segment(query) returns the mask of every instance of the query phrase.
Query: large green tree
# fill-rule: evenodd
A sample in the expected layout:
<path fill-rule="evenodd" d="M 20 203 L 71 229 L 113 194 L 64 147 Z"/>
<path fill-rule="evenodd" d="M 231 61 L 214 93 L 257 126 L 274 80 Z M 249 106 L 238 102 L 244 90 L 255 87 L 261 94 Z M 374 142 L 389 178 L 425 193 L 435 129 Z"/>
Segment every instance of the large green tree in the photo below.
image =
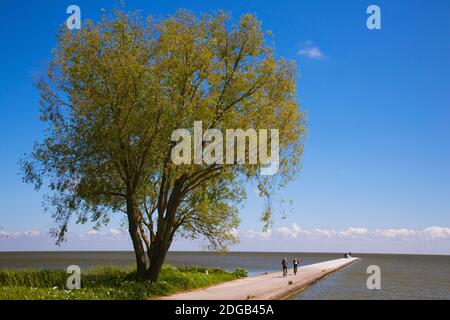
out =
<path fill-rule="evenodd" d="M 226 13 L 198 17 L 183 10 L 166 19 L 141 18 L 138 14 L 117 11 L 98 22 L 86 21 L 81 30 L 74 31 L 63 28 L 60 32 L 47 73 L 38 82 L 41 99 L 41 119 L 48 123 L 45 138 L 22 163 L 25 180 L 38 186 L 48 185 L 48 199 L 55 224 L 51 231 L 59 243 L 64 240 L 71 220 L 81 223 L 92 221 L 98 226 L 107 223 L 111 214 L 121 212 L 125 214 L 136 258 L 138 279 L 156 280 L 174 236 L 207 239 L 213 249 L 222 249 L 238 241 L 233 230 L 239 223 L 238 204 L 245 197 L 244 186 L 249 179 L 256 181 L 262 195 L 269 196 L 272 189 L 284 184 L 296 173 L 302 153 L 301 139 L 304 131 L 304 116 L 296 102 L 296 69 L 294 63 L 275 58 L 271 46 L 267 43 L 259 21 L 253 15 L 243 15 L 235 25 Z M 175 143 L 171 138 L 175 129 L 193 127 L 194 121 L 202 121 L 204 129 L 215 128 L 222 130 L 229 128 L 279 129 L 280 149 L 280 170 L 274 177 L 260 175 L 261 163 L 234 165 L 209 164 L 175 165 L 170 156 Z M 261 215 L 265 226 L 271 221 L 270 206 Z"/>

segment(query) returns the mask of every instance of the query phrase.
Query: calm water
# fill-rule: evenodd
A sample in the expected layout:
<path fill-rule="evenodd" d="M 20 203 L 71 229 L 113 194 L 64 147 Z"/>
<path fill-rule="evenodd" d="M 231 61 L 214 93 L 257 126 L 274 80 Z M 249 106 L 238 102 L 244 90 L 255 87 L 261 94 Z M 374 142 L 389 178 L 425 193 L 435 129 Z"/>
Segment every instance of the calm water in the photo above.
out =
<path fill-rule="evenodd" d="M 450 299 L 450 256 L 353 254 L 363 259 L 332 274 L 290 298 L 295 300 L 312 299 Z M 170 252 L 167 258 L 167 262 L 179 266 L 203 266 L 224 268 L 231 271 L 239 266 L 247 269 L 250 275 L 254 275 L 279 270 L 280 261 L 283 256 L 291 257 L 300 256 L 302 265 L 340 258 L 341 254 L 311 253 L 230 253 L 224 255 L 200 252 Z M 0 252 L 0 268 L 39 268 L 66 269 L 68 265 L 75 264 L 84 269 L 97 265 L 110 265 L 127 266 L 133 263 L 135 255 L 131 252 L 52 252 L 14 253 Z M 381 269 L 381 290 L 368 290 L 366 284 L 368 276 L 366 272 L 368 265 L 378 265 Z"/>

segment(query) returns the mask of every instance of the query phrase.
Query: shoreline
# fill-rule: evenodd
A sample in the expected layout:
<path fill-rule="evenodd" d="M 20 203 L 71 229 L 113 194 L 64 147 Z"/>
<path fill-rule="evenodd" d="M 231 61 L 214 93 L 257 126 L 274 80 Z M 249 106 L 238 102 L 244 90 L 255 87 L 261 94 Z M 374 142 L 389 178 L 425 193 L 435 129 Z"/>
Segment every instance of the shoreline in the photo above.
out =
<path fill-rule="evenodd" d="M 265 274 L 232 281 L 213 286 L 206 288 L 192 290 L 178 293 L 168 296 L 160 297 L 159 300 L 280 300 L 285 299 L 303 290 L 310 285 L 330 274 L 356 261 L 361 260 L 358 258 L 343 258 L 299 267 L 297 275 L 293 275 L 292 269 L 289 269 L 287 277 L 283 278 L 280 271 Z"/>

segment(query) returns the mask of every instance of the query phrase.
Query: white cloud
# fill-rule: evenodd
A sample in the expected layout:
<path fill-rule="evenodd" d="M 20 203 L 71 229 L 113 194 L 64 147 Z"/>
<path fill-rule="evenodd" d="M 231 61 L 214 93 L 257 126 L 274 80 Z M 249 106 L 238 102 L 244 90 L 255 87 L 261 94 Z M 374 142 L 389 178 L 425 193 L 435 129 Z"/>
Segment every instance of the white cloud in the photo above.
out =
<path fill-rule="evenodd" d="M 25 231 L 25 236 L 32 237 L 37 237 L 41 236 L 41 235 L 40 231 L 32 230 L 28 230 L 30 231 Z"/>
<path fill-rule="evenodd" d="M 3 231 L 4 230 L 0 231 L 0 238 L 16 238 L 22 235 L 20 232 L 11 232 Z"/>
<path fill-rule="evenodd" d="M 406 239 L 404 238 L 420 240 L 450 240 L 450 228 L 434 226 L 421 230 L 412 230 L 404 228 L 392 229 L 376 229 L 375 231 L 371 231 L 367 228 L 363 227 L 350 227 L 344 230 L 338 231 L 331 229 L 315 229 L 310 231 L 308 230 L 301 229 L 298 224 L 294 223 L 290 227 L 286 226 L 278 227 L 276 231 L 278 235 L 285 239 L 307 238 L 316 239 L 346 239 L 344 238 L 362 240 L 379 239 L 383 239 L 387 240 L 392 239 Z"/>
<path fill-rule="evenodd" d="M 72 237 L 76 239 L 82 240 L 101 239 L 115 239 L 124 238 L 127 234 L 125 231 L 119 228 L 112 228 L 107 231 L 103 231 L 103 232 L 93 229 L 92 229 L 86 233 L 76 234 L 71 234 Z"/>
<path fill-rule="evenodd" d="M 351 227 L 343 231 L 340 231 L 339 234 L 340 236 L 347 237 L 355 238 L 367 235 L 369 231 L 368 230 L 367 228 L 359 228 Z"/>
<path fill-rule="evenodd" d="M 440 227 L 436 226 L 432 226 L 423 230 L 422 233 L 425 238 L 430 240 L 439 239 L 450 239 L 450 228 Z"/>
<path fill-rule="evenodd" d="M 292 228 L 287 227 L 283 227 L 277 228 L 277 231 L 285 237 L 288 238 L 297 238 L 303 231 L 299 225 L 295 223 L 293 223 L 291 227 Z"/>
<path fill-rule="evenodd" d="M 111 228 L 107 234 L 105 235 L 110 235 L 114 237 L 120 236 L 125 234 L 124 233 L 123 230 L 119 229 L 117 229 Z"/>
<path fill-rule="evenodd" d="M 336 231 L 331 229 L 332 230 L 322 229 L 316 229 L 311 233 L 315 236 L 321 238 L 332 238 L 336 236 L 337 234 L 337 232 Z"/>
<path fill-rule="evenodd" d="M 271 231 L 270 229 L 265 232 L 264 231 L 262 232 L 250 230 L 246 232 L 246 237 L 250 239 L 253 239 L 266 240 L 270 239 L 272 234 L 272 229 Z"/>
<path fill-rule="evenodd" d="M 450 241 L 450 228 L 441 226 L 432 226 L 421 229 L 397 228 L 373 229 L 371 230 L 365 227 L 351 227 L 340 230 L 330 229 L 302 229 L 298 223 L 278 226 L 273 230 L 264 231 L 247 230 L 249 231 L 233 229 L 229 232 L 233 235 L 239 235 L 242 239 L 248 250 L 253 250 L 256 241 L 263 242 L 262 247 L 276 250 L 280 244 L 288 246 L 300 243 L 304 246 L 310 248 L 318 248 L 322 250 L 334 250 L 338 247 L 351 245 L 352 247 L 365 248 L 370 251 L 377 246 L 380 246 L 376 251 L 382 252 L 391 250 L 422 251 L 427 252 L 444 246 L 444 249 L 436 249 L 436 252 L 448 252 Z M 127 249 L 130 242 L 127 231 L 120 228 L 112 228 L 104 230 L 91 230 L 84 233 L 70 233 L 68 244 L 76 248 L 107 248 L 113 241 L 115 246 L 121 243 Z M 35 245 L 41 250 L 50 246 L 55 242 L 50 238 L 45 231 L 41 230 L 16 231 L 0 230 L 0 246 L 23 250 L 27 250 Z M 244 239 L 249 240 L 247 244 Z"/>
<path fill-rule="evenodd" d="M 308 41 L 303 44 L 303 46 L 299 49 L 298 53 L 299 55 L 307 57 L 311 59 L 321 59 L 325 57 L 325 56 L 319 47 L 315 45 L 312 41 Z"/>
<path fill-rule="evenodd" d="M 402 238 L 415 236 L 421 232 L 414 231 L 403 228 L 401 229 L 387 229 L 383 230 L 378 228 L 375 232 L 376 235 L 385 238 Z"/>
<path fill-rule="evenodd" d="M 40 231 L 32 230 L 28 230 L 24 232 L 20 232 L 14 231 L 10 232 L 2 230 L 0 232 L 0 238 L 10 238 L 29 237 L 39 237 L 41 236 L 41 232 Z"/>

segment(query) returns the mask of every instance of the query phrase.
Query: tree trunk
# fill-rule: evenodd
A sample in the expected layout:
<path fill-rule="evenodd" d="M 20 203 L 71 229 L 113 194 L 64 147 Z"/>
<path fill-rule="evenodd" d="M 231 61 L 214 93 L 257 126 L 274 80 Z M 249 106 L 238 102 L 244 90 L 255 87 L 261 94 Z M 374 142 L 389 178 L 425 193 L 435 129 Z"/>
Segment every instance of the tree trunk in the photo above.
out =
<path fill-rule="evenodd" d="M 132 241 L 135 254 L 137 270 L 137 279 L 140 280 L 146 279 L 145 278 L 147 268 L 147 264 L 144 247 L 139 232 L 139 228 L 140 218 L 134 201 L 131 198 L 127 200 L 127 212 L 129 229 L 129 233 Z"/>
<path fill-rule="evenodd" d="M 159 275 L 169 248 L 172 242 L 172 239 L 177 227 L 174 226 L 176 212 L 179 205 L 182 194 L 180 193 L 186 180 L 186 176 L 183 175 L 175 181 L 168 203 L 158 207 L 158 226 L 157 233 L 154 240 L 151 244 L 149 259 L 149 268 L 147 273 L 147 277 L 151 282 L 155 282 Z M 160 201 L 163 195 L 162 191 L 159 196 Z M 164 217 L 164 212 L 166 213 Z"/>
<path fill-rule="evenodd" d="M 147 278 L 152 282 L 156 282 L 159 275 L 170 245 L 170 241 L 164 237 L 158 235 L 153 244 L 151 249 L 150 256 L 150 265 L 147 274 Z"/>

